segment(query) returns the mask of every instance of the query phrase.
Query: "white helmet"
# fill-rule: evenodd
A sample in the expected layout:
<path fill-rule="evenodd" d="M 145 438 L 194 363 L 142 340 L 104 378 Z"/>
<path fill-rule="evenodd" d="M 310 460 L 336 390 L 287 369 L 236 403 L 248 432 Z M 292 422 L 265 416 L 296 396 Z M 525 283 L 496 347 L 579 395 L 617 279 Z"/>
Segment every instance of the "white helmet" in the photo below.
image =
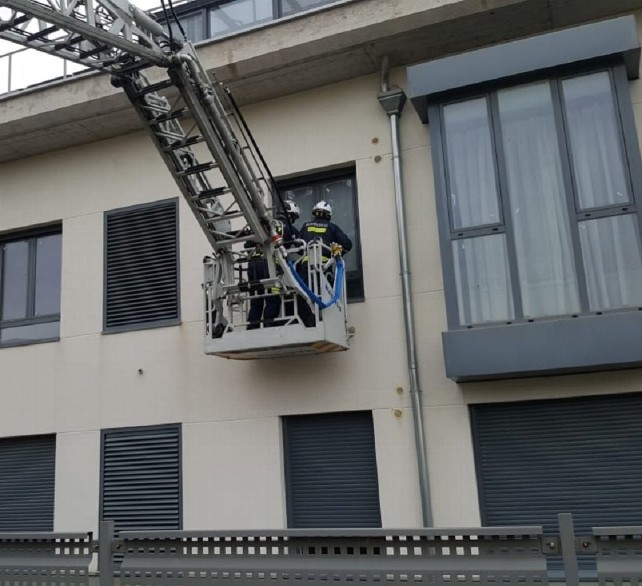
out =
<path fill-rule="evenodd" d="M 289 216 L 295 220 L 300 217 L 300 210 L 298 205 L 294 201 L 290 200 L 286 200 L 284 203 L 284 207 L 285 211 Z"/>
<path fill-rule="evenodd" d="M 332 208 L 330 204 L 322 200 L 314 206 L 312 211 L 312 215 L 319 217 L 325 217 L 329 220 L 332 216 Z"/>
<path fill-rule="evenodd" d="M 276 216 L 283 219 L 287 216 L 291 221 L 297 220 L 300 216 L 300 210 L 298 206 L 294 201 L 290 200 L 286 200 L 283 202 L 283 206 L 278 209 Z"/>

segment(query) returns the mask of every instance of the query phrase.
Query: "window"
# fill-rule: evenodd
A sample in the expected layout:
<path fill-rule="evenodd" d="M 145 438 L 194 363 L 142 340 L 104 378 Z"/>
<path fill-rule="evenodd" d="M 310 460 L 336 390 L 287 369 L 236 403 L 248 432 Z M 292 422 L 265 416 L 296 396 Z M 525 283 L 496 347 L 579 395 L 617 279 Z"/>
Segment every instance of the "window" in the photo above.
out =
<path fill-rule="evenodd" d="M 529 320 L 565 315 L 587 314 L 642 306 L 642 251 L 639 210 L 636 202 L 632 166 L 640 165 L 635 151 L 629 155 L 626 147 L 636 140 L 632 129 L 622 124 L 621 93 L 628 91 L 621 68 L 615 67 L 575 75 L 544 79 L 441 105 L 438 112 L 441 128 L 452 274 L 450 278 L 457 296 L 455 327 Z"/>
<path fill-rule="evenodd" d="M 301 12 L 336 2 L 337 0 L 222 0 L 211 2 L 191 2 L 177 7 L 176 11 L 180 22 L 189 40 L 195 42 L 210 38 L 226 35 L 264 23 L 280 19 Z M 162 12 L 156 16 L 161 22 L 165 21 L 165 16 Z M 175 34 L 180 30 L 174 23 L 171 28 Z"/>
<path fill-rule="evenodd" d="M 178 324 L 180 320 L 178 249 L 178 209 L 176 199 L 148 205 L 136 206 L 107 212 L 105 216 L 105 310 L 104 327 L 106 332 L 111 332 Z"/>
<path fill-rule="evenodd" d="M 430 123 L 448 329 L 441 334 L 447 376 L 457 382 L 642 366 L 642 347 L 637 343 L 642 317 L 642 255 L 641 232 L 642 168 L 628 81 L 640 76 L 640 45 L 634 16 L 627 16 L 522 39 L 412 66 L 407 70 L 411 99 L 422 121 Z"/>
<path fill-rule="evenodd" d="M 126 429 L 104 430 L 102 436 L 101 520 L 114 520 L 116 531 L 151 529 L 181 529 L 181 476 L 180 425 L 167 425 Z"/>
<path fill-rule="evenodd" d="M 17 437 L 0 439 L 0 532 L 19 531 L 23 532 L 34 531 L 53 531 L 54 510 L 56 435 L 43 435 L 41 436 Z"/>
<path fill-rule="evenodd" d="M 349 412 L 314 415 L 290 416 L 283 418 L 284 442 L 288 520 L 289 527 L 297 528 L 380 527 L 381 522 L 373 424 L 371 412 Z"/>
<path fill-rule="evenodd" d="M 297 223 L 297 227 L 310 218 L 312 209 L 317 202 L 324 200 L 331 204 L 333 211 L 332 221 L 338 225 L 352 239 L 353 249 L 344 258 L 346 266 L 346 282 L 348 301 L 364 300 L 364 292 L 359 235 L 356 183 L 354 172 L 342 172 L 333 174 L 302 178 L 292 182 L 283 182 L 279 186 L 283 199 L 293 199 L 298 205 L 301 211 L 301 219 Z"/>
<path fill-rule="evenodd" d="M 55 340 L 59 340 L 60 318 L 61 265 L 61 243 L 62 239 L 60 226 L 46 230 L 24 234 L 7 236 L 0 240 L 0 345 L 12 345 Z"/>

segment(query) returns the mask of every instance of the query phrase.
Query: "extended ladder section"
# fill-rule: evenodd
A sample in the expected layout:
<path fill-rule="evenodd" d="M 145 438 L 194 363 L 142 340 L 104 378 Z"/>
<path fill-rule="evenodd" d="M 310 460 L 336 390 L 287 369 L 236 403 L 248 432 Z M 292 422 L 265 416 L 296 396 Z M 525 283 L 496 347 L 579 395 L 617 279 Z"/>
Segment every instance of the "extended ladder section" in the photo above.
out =
<path fill-rule="evenodd" d="M 282 205 L 269 170 L 230 92 L 221 84 L 210 79 L 191 45 L 167 35 L 159 24 L 125 0 L 0 0 L 0 38 L 7 40 L 110 73 L 113 85 L 123 88 L 212 247 L 213 255 L 205 261 L 206 334 L 205 339 L 206 353 L 241 359 L 329 352 L 348 349 L 344 278 L 343 271 L 335 271 L 341 259 L 333 258 L 331 263 L 312 260 L 318 251 L 310 250 L 299 256 L 311 258 L 304 268 L 298 256 L 285 248 L 272 212 Z M 279 300 L 279 319 L 248 323 L 250 307 L 262 294 Z M 256 283 L 249 279 L 248 266 L 257 255 L 264 260 L 267 276 Z M 302 303 L 310 306 L 315 323 L 305 325 L 300 316 Z"/>

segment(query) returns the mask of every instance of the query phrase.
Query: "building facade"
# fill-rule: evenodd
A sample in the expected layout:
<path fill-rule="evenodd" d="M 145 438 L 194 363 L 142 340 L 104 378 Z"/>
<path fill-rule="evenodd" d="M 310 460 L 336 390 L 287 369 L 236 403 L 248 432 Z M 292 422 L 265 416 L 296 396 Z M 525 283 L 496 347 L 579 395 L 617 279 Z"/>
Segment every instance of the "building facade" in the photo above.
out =
<path fill-rule="evenodd" d="M 440 527 L 553 523 L 557 512 L 574 512 L 577 525 L 641 524 L 642 396 L 642 252 L 641 235 L 642 169 L 639 140 L 642 112 L 639 53 L 642 19 L 641 0 L 486 0 L 339 0 L 335 2 L 275 2 L 269 16 L 246 11 L 258 1 L 184 4 L 178 15 L 199 30 L 197 49 L 205 65 L 232 89 L 281 189 L 307 212 L 321 198 L 333 203 L 335 219 L 356 243 L 347 260 L 351 350 L 337 354 L 252 361 L 227 360 L 203 354 L 202 258 L 209 253 L 207 242 L 124 96 L 103 75 L 87 73 L 0 96 L 0 530 L 96 531 L 99 519 L 114 518 L 119 528 L 232 529 L 300 527 L 420 527 L 427 516 Z M 412 390 L 401 279 L 391 121 L 378 98 L 397 87 L 409 97 L 398 128 L 419 386 Z M 420 393 L 425 462 L 419 462 L 411 391 Z M 422 488 L 422 464 L 429 489 Z"/>

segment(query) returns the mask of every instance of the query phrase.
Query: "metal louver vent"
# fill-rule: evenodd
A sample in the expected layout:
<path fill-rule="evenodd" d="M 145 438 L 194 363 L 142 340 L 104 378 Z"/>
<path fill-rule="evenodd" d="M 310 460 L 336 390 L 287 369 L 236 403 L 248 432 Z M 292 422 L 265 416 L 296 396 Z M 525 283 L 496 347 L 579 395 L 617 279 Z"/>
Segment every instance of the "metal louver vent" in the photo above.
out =
<path fill-rule="evenodd" d="M 101 519 L 114 519 L 116 530 L 169 529 L 181 529 L 180 426 L 157 427 L 104 431 L 103 436 L 103 455 L 102 480 Z"/>
<path fill-rule="evenodd" d="M 109 331 L 140 328 L 178 323 L 179 313 L 178 228 L 176 199 L 151 205 L 141 206 L 108 212 L 105 221 L 105 329 Z"/>
<path fill-rule="evenodd" d="M 0 440 L 0 532 L 17 531 L 25 532 L 34 531 L 52 531 L 54 516 L 55 466 L 56 439 L 55 435 L 8 438 Z"/>
<path fill-rule="evenodd" d="M 284 434 L 289 526 L 295 528 L 333 528 L 380 527 L 381 523 L 377 471 L 372 416 L 370 412 L 350 412 L 316 415 L 292 416 L 284 418 Z"/>

